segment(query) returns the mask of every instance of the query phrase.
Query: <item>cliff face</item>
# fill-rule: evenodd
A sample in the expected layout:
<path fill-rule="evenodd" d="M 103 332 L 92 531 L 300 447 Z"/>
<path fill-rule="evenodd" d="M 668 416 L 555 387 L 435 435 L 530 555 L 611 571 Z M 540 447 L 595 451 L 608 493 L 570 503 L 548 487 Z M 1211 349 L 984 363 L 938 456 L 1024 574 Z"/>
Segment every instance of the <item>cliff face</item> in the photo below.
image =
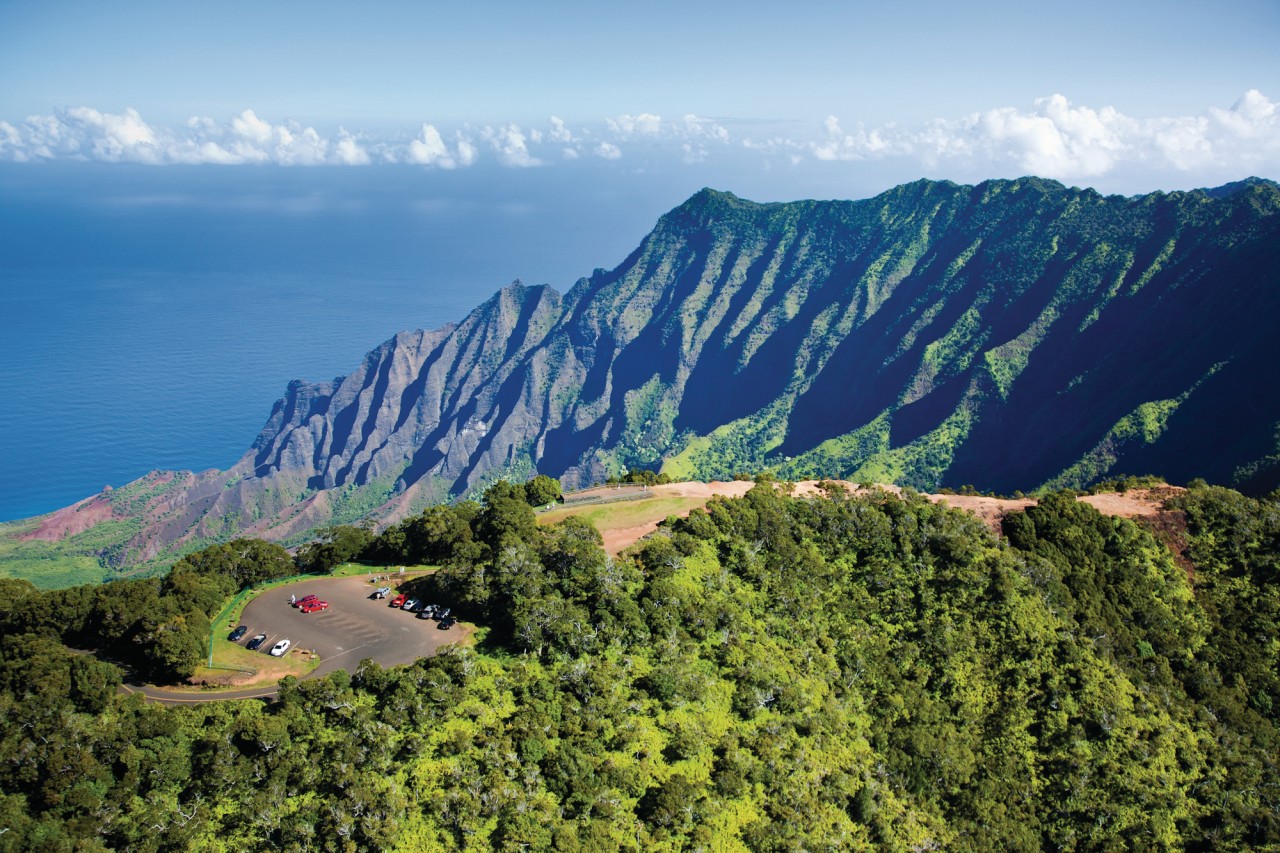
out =
<path fill-rule="evenodd" d="M 705 189 L 668 214 L 622 265 L 581 280 L 564 296 L 546 287 L 508 286 L 454 327 L 398 335 L 370 353 L 354 373 L 324 384 L 291 383 L 247 455 L 231 471 L 181 476 L 143 504 L 142 525 L 120 552 L 124 562 L 239 533 L 289 539 L 330 521 L 395 517 L 502 477 L 522 478 L 540 471 L 580 486 L 631 466 L 664 467 L 678 475 L 711 478 L 771 467 L 788 477 L 836 476 L 930 487 L 970 483 L 999 491 L 1081 483 L 1122 472 L 1265 484 L 1275 471 L 1280 403 L 1270 371 L 1280 353 L 1274 321 L 1280 301 L 1280 188 L 1256 179 L 1211 191 L 1118 198 L 1025 178 L 966 186 L 920 180 L 864 201 L 757 204 Z"/>

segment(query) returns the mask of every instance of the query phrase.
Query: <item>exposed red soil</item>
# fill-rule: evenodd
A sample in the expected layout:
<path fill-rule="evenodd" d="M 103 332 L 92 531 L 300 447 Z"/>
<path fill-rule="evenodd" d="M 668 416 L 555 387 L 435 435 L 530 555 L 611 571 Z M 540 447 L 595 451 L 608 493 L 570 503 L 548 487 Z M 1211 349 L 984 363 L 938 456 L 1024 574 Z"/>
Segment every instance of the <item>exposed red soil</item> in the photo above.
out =
<path fill-rule="evenodd" d="M 114 518 L 113 507 L 107 493 L 101 493 L 54 512 L 47 516 L 34 528 L 15 537 L 22 541 L 38 540 L 50 542 L 60 541 L 83 532 L 98 524 Z"/>
<path fill-rule="evenodd" d="M 1180 526 L 1177 517 L 1182 513 L 1162 511 L 1163 502 L 1186 490 L 1173 486 L 1160 486 L 1153 488 L 1086 496 L 1079 498 L 1103 514 L 1140 519 L 1168 546 L 1183 567 L 1190 573 L 1190 564 L 1183 555 L 1185 548 L 1185 519 Z M 930 500 L 972 513 L 997 532 L 1005 514 L 1035 505 L 1035 499 L 994 498 L 983 496 L 924 494 Z M 745 494 L 755 483 L 744 481 L 703 483 L 691 482 L 649 487 L 653 496 L 670 495 L 710 498 L 716 496 L 736 497 Z M 645 524 L 603 532 L 606 552 L 615 555 L 656 530 L 663 518 L 657 518 Z M 854 495 L 862 490 L 853 482 L 825 480 L 797 482 L 793 494 L 800 496 L 821 494 L 824 486 L 838 485 Z M 898 494 L 902 491 L 895 486 L 879 486 L 875 488 Z M 607 498 L 606 488 L 600 490 Z"/>
<path fill-rule="evenodd" d="M 674 483 L 652 486 L 640 493 L 653 497 L 685 497 L 704 498 L 703 505 L 714 496 L 736 497 L 746 494 L 755 483 L 747 481 L 705 483 L 695 482 Z M 601 531 L 606 552 L 615 556 L 627 547 L 654 532 L 667 516 L 663 515 L 643 524 L 625 528 Z M 619 495 L 619 491 L 610 487 L 602 487 L 587 492 L 575 493 L 574 498 L 580 498 L 585 495 L 598 499 Z M 692 508 L 676 514 L 681 517 L 686 517 Z"/>

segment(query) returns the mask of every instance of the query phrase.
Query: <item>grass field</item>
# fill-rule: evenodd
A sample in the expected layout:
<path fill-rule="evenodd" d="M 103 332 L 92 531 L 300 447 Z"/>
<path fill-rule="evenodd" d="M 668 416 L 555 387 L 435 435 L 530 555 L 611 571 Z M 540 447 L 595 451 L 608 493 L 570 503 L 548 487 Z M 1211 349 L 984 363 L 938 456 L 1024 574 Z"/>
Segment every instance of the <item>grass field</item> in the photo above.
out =
<path fill-rule="evenodd" d="M 671 515 L 677 515 L 705 505 L 708 498 L 698 497 L 663 496 L 636 500 L 627 500 L 614 503 L 592 504 L 580 507 L 563 507 L 538 514 L 539 524 L 551 524 L 571 516 L 583 517 L 603 533 L 607 531 L 625 529 L 663 520 Z"/>
<path fill-rule="evenodd" d="M 238 689 L 259 684 L 273 683 L 288 675 L 301 677 L 320 665 L 319 657 L 291 653 L 279 659 L 258 651 L 251 651 L 227 640 L 225 632 L 214 644 L 214 655 L 215 667 L 198 667 L 194 678 L 214 683 L 231 675 L 227 687 Z M 207 692 L 208 687 L 192 687 L 193 691 Z M 170 685 L 165 689 L 183 689 L 183 685 Z"/>
<path fill-rule="evenodd" d="M 400 567 L 376 566 L 350 562 L 338 565 L 331 570 L 329 576 L 334 577 L 358 576 L 365 575 L 370 576 L 379 575 L 388 577 L 390 581 L 396 581 L 401 578 Z M 408 578 L 435 571 L 440 567 L 431 565 L 413 565 L 404 567 L 403 577 Z"/>
<path fill-rule="evenodd" d="M 110 572 L 101 565 L 99 559 L 68 543 L 52 543 L 39 540 L 19 541 L 16 536 L 33 528 L 36 522 L 27 520 L 20 523 L 10 522 L 0 523 L 0 577 L 27 579 L 40 589 L 57 589 L 89 583 L 101 583 Z"/>

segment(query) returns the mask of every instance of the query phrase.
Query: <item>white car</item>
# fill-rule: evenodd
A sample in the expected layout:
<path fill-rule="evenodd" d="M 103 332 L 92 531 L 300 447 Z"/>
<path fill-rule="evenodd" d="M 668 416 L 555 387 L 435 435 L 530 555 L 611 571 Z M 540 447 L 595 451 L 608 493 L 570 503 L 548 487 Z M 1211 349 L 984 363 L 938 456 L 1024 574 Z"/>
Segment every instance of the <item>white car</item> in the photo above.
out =
<path fill-rule="evenodd" d="M 291 639 L 284 639 L 275 644 L 271 649 L 270 654 L 278 657 L 283 656 L 291 645 Z"/>

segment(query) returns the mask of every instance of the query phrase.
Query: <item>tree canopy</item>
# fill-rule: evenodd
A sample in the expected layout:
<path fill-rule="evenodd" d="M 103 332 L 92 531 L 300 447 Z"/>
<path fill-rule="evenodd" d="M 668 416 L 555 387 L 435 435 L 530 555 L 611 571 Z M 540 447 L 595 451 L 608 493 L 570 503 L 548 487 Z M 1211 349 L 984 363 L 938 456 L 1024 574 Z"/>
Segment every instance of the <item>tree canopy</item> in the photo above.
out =
<path fill-rule="evenodd" d="M 367 660 L 323 679 L 284 682 L 278 702 L 218 702 L 167 709 L 115 694 L 115 668 L 65 650 L 49 626 L 43 596 L 18 585 L 0 624 L 0 826 L 0 851 L 98 849 L 159 850 L 497 850 L 1264 849 L 1280 845 L 1277 703 L 1280 507 L 1223 489 L 1195 488 L 1174 506 L 1180 554 L 1135 521 L 1106 517 L 1063 494 L 1007 517 L 999 537 L 975 518 L 908 494 L 788 496 L 785 484 L 764 480 L 742 499 L 716 499 L 615 559 L 604 554 L 597 531 L 577 519 L 541 527 L 501 488 L 479 504 L 434 508 L 406 525 L 442 557 L 430 591 L 487 632 L 481 644 L 387 670 Z M 135 607 L 154 608 L 163 589 L 142 585 L 69 597 L 61 604 L 93 611 L 103 630 L 129 635 Z"/>

